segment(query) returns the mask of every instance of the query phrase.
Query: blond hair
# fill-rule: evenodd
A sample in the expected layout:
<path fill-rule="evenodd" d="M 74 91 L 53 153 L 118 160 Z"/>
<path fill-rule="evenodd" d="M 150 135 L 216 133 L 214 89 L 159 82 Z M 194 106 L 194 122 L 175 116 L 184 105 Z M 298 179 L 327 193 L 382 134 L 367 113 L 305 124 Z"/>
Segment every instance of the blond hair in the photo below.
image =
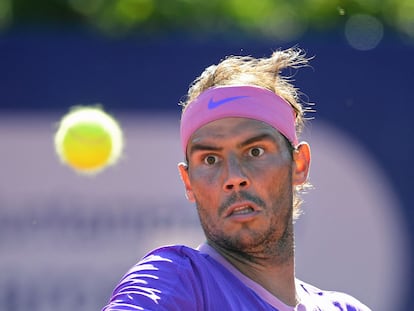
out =
<path fill-rule="evenodd" d="M 189 89 L 185 100 L 180 103 L 184 112 L 189 103 L 190 103 L 203 92 L 208 89 L 216 86 L 237 85 L 249 85 L 258 86 L 270 90 L 285 99 L 292 107 L 295 112 L 295 124 L 297 135 L 301 134 L 305 121 L 305 112 L 311 111 L 309 108 L 310 104 L 305 105 L 301 98 L 299 90 L 292 84 L 292 78 L 293 72 L 290 76 L 282 75 L 282 71 L 288 69 L 297 69 L 308 65 L 309 58 L 307 58 L 303 50 L 296 48 L 291 48 L 284 50 L 278 50 L 272 53 L 271 57 L 263 58 L 255 58 L 251 56 L 229 56 L 216 65 L 212 65 L 206 68 L 203 73 L 192 82 Z M 302 202 L 299 193 L 310 187 L 309 181 L 304 184 L 295 188 L 293 200 L 294 214 L 294 220 L 300 215 L 300 206 Z"/>

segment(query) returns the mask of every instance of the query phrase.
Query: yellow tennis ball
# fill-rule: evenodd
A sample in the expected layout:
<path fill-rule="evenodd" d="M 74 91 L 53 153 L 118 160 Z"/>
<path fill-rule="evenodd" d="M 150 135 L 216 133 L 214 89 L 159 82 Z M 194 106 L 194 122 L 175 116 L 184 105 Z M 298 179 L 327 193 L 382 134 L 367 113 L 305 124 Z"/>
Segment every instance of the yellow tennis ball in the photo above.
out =
<path fill-rule="evenodd" d="M 122 154 L 123 146 L 123 135 L 119 123 L 111 116 L 98 107 L 80 106 L 74 108 L 66 115 L 61 120 L 57 131 L 54 138 L 56 152 L 63 163 L 71 167 L 80 173 L 92 175 L 98 173 L 108 166 L 116 163 Z"/>

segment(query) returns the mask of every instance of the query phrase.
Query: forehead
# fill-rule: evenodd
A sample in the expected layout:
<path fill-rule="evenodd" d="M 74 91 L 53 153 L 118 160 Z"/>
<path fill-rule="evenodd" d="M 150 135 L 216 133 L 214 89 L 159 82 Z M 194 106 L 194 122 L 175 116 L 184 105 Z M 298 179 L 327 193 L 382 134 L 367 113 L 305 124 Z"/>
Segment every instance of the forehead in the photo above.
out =
<path fill-rule="evenodd" d="M 205 142 L 213 142 L 226 139 L 236 140 L 245 139 L 258 135 L 263 135 L 265 134 L 273 137 L 279 141 L 283 136 L 275 129 L 267 123 L 253 119 L 233 117 L 234 118 L 225 118 L 211 122 L 203 126 L 193 133 L 189 141 L 189 145 Z"/>

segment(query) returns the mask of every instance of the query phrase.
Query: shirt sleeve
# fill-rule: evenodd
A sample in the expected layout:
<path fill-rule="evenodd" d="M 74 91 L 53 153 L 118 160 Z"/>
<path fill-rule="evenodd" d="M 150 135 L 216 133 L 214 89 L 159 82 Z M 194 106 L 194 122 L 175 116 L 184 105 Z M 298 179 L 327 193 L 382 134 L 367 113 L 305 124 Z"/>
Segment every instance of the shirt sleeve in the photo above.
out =
<path fill-rule="evenodd" d="M 358 311 L 372 311 L 370 308 L 354 297 L 344 293 L 335 293 L 331 296 L 335 297 L 332 300 L 334 306 L 341 310 Z"/>
<path fill-rule="evenodd" d="M 196 306 L 202 304 L 198 290 L 197 281 L 192 270 L 192 265 L 190 259 L 183 254 L 176 250 L 166 249 L 155 251 L 144 258 L 129 271 L 122 279 L 113 292 L 112 296 L 107 306 L 102 309 L 102 311 L 139 310 L 166 310 L 171 311 L 178 310 L 195 310 L 200 309 Z"/>

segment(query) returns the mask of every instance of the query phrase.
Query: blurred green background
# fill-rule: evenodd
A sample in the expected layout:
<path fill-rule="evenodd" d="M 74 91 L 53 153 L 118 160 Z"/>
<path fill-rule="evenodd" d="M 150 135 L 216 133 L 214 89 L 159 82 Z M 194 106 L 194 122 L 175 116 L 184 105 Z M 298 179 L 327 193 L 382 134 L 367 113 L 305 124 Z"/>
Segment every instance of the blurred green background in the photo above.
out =
<path fill-rule="evenodd" d="M 414 39 L 414 1 L 410 0 L 264 0 L 257 1 L 243 0 L 51 0 L 28 1 L 24 0 L 0 0 L 0 29 L 4 32 L 14 27 L 50 24 L 57 26 L 84 26 L 108 36 L 127 36 L 138 32 L 152 34 L 180 31 L 185 31 L 199 36 L 203 33 L 229 33 L 248 34 L 286 41 L 296 40 L 309 31 L 324 32 L 339 28 L 346 28 L 351 18 L 353 23 L 358 23 L 373 31 L 388 29 L 398 34 L 401 39 L 412 43 Z"/>

